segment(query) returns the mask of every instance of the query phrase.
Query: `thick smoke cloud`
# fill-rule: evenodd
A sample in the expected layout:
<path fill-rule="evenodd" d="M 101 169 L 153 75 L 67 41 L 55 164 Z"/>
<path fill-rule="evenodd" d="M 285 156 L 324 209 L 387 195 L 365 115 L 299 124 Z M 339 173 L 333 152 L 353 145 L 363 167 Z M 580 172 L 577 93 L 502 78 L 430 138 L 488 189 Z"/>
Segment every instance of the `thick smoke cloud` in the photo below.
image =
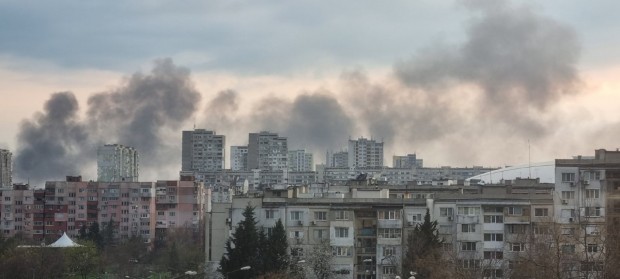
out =
<path fill-rule="evenodd" d="M 361 71 L 343 73 L 342 91 L 347 94 L 347 103 L 355 110 L 357 118 L 366 126 L 366 133 L 376 137 L 384 136 L 389 147 L 406 145 L 424 149 L 444 151 L 451 157 L 464 156 L 463 161 L 472 161 L 477 154 L 485 152 L 493 145 L 510 145 L 518 141 L 541 139 L 552 134 L 559 120 L 552 113 L 555 103 L 562 98 L 578 91 L 580 82 L 576 66 L 580 48 L 575 33 L 571 28 L 523 7 L 515 7 L 493 1 L 471 1 L 466 7 L 475 15 L 468 23 L 464 40 L 459 44 L 436 44 L 415 52 L 411 58 L 397 62 L 394 66 L 393 76 L 379 82 L 373 82 Z M 471 142 L 488 143 L 478 148 L 472 148 Z"/>
<path fill-rule="evenodd" d="M 88 147 L 89 135 L 85 125 L 79 121 L 77 115 L 79 107 L 75 96 L 69 92 L 54 93 L 45 104 L 43 112 L 36 114 L 32 120 L 24 120 L 21 124 L 20 131 L 18 135 L 19 148 L 15 158 L 15 171 L 22 179 L 40 183 L 42 179 L 55 178 L 61 178 L 65 175 L 72 175 L 79 174 L 81 163 L 88 160 L 82 152 Z"/>
<path fill-rule="evenodd" d="M 94 95 L 88 101 L 88 121 L 91 126 L 97 129 L 97 134 L 103 139 L 137 148 L 142 159 L 140 164 L 147 168 L 156 166 L 165 162 L 158 156 L 171 149 L 177 149 L 178 143 L 166 143 L 163 139 L 168 132 L 177 133 L 183 123 L 190 118 L 196 109 L 201 96 L 196 90 L 190 78 L 189 70 L 175 66 L 170 59 L 155 61 L 155 66 L 149 75 L 138 73 L 134 74 L 124 85 L 115 90 Z"/>
<path fill-rule="evenodd" d="M 67 174 L 78 174 L 84 171 L 84 162 L 95 162 L 97 146 L 107 143 L 117 143 L 137 148 L 141 157 L 141 170 L 159 170 L 178 165 L 180 158 L 177 141 L 165 141 L 172 135 L 176 136 L 183 123 L 192 116 L 200 99 L 200 94 L 194 89 L 188 70 L 174 65 L 170 59 L 156 61 L 151 74 L 136 73 L 115 90 L 94 95 L 89 99 L 86 119 L 82 120 L 78 119 L 78 102 L 72 93 L 56 93 L 46 103 L 44 112 L 36 115 L 33 120 L 24 121 L 20 127 L 18 155 L 16 157 L 16 173 L 20 179 L 32 178 L 35 183 L 40 183 L 46 179 L 58 179 Z"/>
<path fill-rule="evenodd" d="M 243 115 L 237 110 L 240 102 L 238 95 L 235 91 L 227 90 L 218 93 L 208 104 L 204 112 L 205 120 L 201 123 L 209 129 L 216 129 L 219 134 L 236 137 L 244 137 L 247 144 L 247 132 L 270 131 L 277 132 L 281 135 L 288 137 L 290 148 L 301 148 L 313 152 L 318 155 L 329 149 L 340 149 L 355 129 L 355 121 L 350 117 L 336 98 L 332 97 L 330 92 L 321 91 L 312 93 L 304 93 L 289 101 L 285 99 L 271 96 L 260 99 L 251 106 L 249 114 Z"/>
<path fill-rule="evenodd" d="M 487 117 L 510 125 L 513 130 L 533 137 L 543 136 L 549 123 L 543 123 L 539 115 L 562 96 L 576 92 L 579 81 L 576 65 L 580 48 L 574 32 L 571 28 L 537 14 L 524 7 L 514 7 L 492 3 L 476 1 L 468 7 L 481 14 L 472 20 L 463 43 L 454 47 L 440 46 L 420 53 L 412 59 L 395 64 L 395 72 L 396 78 L 407 87 L 435 95 L 441 95 L 442 91 L 454 89 L 455 85 L 469 85 L 478 89 L 479 96 L 475 103 Z M 430 96 L 434 99 L 439 96 Z"/>

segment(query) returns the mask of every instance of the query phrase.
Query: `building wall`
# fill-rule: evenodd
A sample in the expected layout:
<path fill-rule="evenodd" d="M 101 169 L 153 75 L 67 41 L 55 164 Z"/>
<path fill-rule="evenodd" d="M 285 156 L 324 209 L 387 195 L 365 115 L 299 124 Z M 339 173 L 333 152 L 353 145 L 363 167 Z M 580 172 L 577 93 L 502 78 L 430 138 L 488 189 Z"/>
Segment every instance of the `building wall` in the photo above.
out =
<path fill-rule="evenodd" d="M 138 181 L 139 169 L 139 157 L 138 152 L 134 148 L 116 144 L 105 145 L 98 148 L 97 155 L 97 171 L 98 177 L 97 181 L 104 182 L 120 182 L 125 181 L 129 182 Z"/>
<path fill-rule="evenodd" d="M 288 149 L 287 138 L 278 136 L 278 134 L 264 131 L 257 133 L 249 133 L 248 152 L 248 168 L 251 170 L 255 169 L 268 170 L 284 170 L 288 169 Z"/>
<path fill-rule="evenodd" d="M 196 129 L 192 131 L 183 131 L 182 136 L 182 171 L 204 172 L 211 171 L 218 171 L 225 168 L 225 136 L 216 134 L 215 131 L 210 131 L 202 129 Z"/>
<path fill-rule="evenodd" d="M 232 171 L 247 171 L 249 170 L 248 165 L 248 147 L 246 146 L 231 146 L 230 165 Z"/>
<path fill-rule="evenodd" d="M 358 140 L 349 140 L 348 145 L 348 168 L 361 167 L 383 167 L 383 142 L 378 142 L 372 139 L 359 138 Z"/>
<path fill-rule="evenodd" d="M 1 149 L 0 150 L 0 188 L 9 188 L 9 190 L 12 186 L 12 154 L 9 150 Z"/>
<path fill-rule="evenodd" d="M 308 171 L 313 171 L 314 162 L 312 153 L 306 153 L 305 150 L 293 150 L 288 152 L 288 170 L 291 171 L 301 172 Z"/>

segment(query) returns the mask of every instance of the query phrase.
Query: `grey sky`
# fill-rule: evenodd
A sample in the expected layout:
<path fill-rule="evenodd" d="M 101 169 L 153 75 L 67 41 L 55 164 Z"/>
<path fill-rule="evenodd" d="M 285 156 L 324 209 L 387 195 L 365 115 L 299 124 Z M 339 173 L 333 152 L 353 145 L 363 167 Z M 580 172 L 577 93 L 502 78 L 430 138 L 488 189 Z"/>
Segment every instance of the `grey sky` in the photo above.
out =
<path fill-rule="evenodd" d="M 76 102 L 71 121 L 63 124 L 96 126 L 102 124 L 90 123 L 88 113 L 94 107 L 86 102 L 92 96 L 122 91 L 131 84 L 132 73 L 150 73 L 155 59 L 171 58 L 174 64 L 191 72 L 180 80 L 189 87 L 177 86 L 174 93 L 151 101 L 162 109 L 179 92 L 196 92 L 200 95 L 174 110 L 182 113 L 182 117 L 162 118 L 157 121 L 171 124 L 150 133 L 158 136 L 148 150 L 155 150 L 162 142 L 171 165 L 177 164 L 179 153 L 171 143 L 178 142 L 181 129 L 191 128 L 193 124 L 225 134 L 229 145 L 246 144 L 248 132 L 270 129 L 296 140 L 292 146 L 314 150 L 318 162 L 323 161 L 321 149 L 343 147 L 347 137 L 365 136 L 386 139 L 387 155 L 417 152 L 430 164 L 475 164 L 494 165 L 523 162 L 528 140 L 532 139 L 534 154 L 544 160 L 578 153 L 587 154 L 597 147 L 616 148 L 614 138 L 605 132 L 620 123 L 620 114 L 610 105 L 618 101 L 620 62 L 620 18 L 615 14 L 620 8 L 618 1 L 583 2 L 578 0 L 518 1 L 471 0 L 455 1 L 206 1 L 0 1 L 0 89 L 3 101 L 0 105 L 0 148 L 12 148 L 16 154 L 29 145 L 19 141 L 17 135 L 30 135 L 27 124 L 41 122 L 54 92 L 73 92 Z M 514 20 L 502 21 L 502 14 L 487 13 L 494 6 L 504 6 L 506 15 L 515 15 Z M 512 59 L 523 53 L 534 60 L 505 59 L 502 43 Z M 324 139 L 314 136 L 331 119 Z M 516 23 L 520 40 L 506 34 Z M 540 36 L 528 34 L 528 24 L 542 31 Z M 116 120 L 105 125 L 125 127 L 122 121 Z M 69 137 L 65 142 L 81 144 L 80 138 Z M 176 176 L 175 167 L 168 167 L 167 175 Z M 531 18 L 522 10 L 524 5 L 532 12 Z M 158 98 L 149 88 L 147 98 Z M 101 110 L 119 109 L 122 103 Z M 60 138 L 65 135 L 50 134 L 49 139 Z M 134 106 L 123 107 L 129 113 Z M 508 93 L 506 87 L 517 88 Z"/>

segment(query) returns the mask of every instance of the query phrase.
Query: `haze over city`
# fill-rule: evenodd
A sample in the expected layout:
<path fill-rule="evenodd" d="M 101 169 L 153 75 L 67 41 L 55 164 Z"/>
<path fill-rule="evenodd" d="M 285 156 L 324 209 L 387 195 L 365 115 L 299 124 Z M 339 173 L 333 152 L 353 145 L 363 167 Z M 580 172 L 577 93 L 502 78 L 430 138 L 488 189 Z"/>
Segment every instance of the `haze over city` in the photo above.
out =
<path fill-rule="evenodd" d="M 490 1 L 364 2 L 316 3 L 311 1 L 272 3 L 133 2 L 100 4 L 65 1 L 28 5 L 15 1 L 0 3 L 0 33 L 5 35 L 0 45 L 0 89 L 3 93 L 0 115 L 0 147 L 14 151 L 16 181 L 56 179 L 81 173 L 87 179 L 95 177 L 96 147 L 106 142 L 134 146 L 141 154 L 141 179 L 177 178 L 181 159 L 181 130 L 205 128 L 227 136 L 227 146 L 247 144 L 247 133 L 270 130 L 288 138 L 291 149 L 302 148 L 314 152 L 317 163 L 322 161 L 326 150 L 345 149 L 348 138 L 371 137 L 385 142 L 385 155 L 418 153 L 428 166 L 498 166 L 527 163 L 529 153 L 535 162 L 592 153 L 595 148 L 618 148 L 619 113 L 616 107 L 619 64 L 617 1 L 599 1 L 585 5 L 580 1 Z"/>

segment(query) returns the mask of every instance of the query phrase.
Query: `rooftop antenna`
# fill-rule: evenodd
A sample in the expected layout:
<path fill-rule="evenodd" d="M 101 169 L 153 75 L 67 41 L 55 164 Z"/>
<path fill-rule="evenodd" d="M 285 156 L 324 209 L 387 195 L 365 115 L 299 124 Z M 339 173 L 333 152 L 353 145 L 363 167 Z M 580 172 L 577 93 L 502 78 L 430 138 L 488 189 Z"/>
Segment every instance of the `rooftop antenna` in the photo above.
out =
<path fill-rule="evenodd" d="M 530 141 L 528 138 L 528 178 L 531 179 L 531 148 Z"/>

